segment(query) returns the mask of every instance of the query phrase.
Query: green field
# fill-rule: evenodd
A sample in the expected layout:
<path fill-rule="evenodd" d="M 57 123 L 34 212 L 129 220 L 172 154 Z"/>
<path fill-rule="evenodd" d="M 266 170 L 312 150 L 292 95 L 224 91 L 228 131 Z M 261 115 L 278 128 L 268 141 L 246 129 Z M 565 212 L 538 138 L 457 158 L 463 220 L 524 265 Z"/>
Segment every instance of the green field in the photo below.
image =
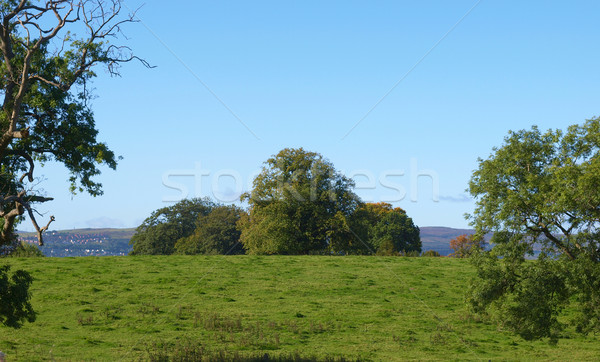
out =
<path fill-rule="evenodd" d="M 0 262 L 30 271 L 35 278 L 32 303 L 39 314 L 36 323 L 25 324 L 19 331 L 0 326 L 0 350 L 7 354 L 7 360 L 146 360 L 160 357 L 219 353 L 231 356 L 257 355 L 267 353 L 271 356 L 298 354 L 322 359 L 328 356 L 367 360 L 438 359 L 498 360 L 502 359 L 595 360 L 600 356 L 600 337 L 583 337 L 571 332 L 554 347 L 543 341 L 529 342 L 478 320 L 467 312 L 463 302 L 464 290 L 473 271 L 467 261 L 447 258 L 289 256 L 154 256 L 150 257 L 104 257 L 5 259 Z"/>

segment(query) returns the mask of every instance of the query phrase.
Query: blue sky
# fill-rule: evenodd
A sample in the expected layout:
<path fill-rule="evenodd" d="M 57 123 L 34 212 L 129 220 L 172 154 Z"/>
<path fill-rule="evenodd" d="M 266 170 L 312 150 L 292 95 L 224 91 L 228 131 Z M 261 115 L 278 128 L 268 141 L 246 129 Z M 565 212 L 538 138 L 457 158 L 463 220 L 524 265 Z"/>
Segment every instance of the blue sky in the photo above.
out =
<path fill-rule="evenodd" d="M 56 200 L 41 207 L 40 211 L 57 216 L 54 229 L 136 226 L 154 210 L 168 205 L 185 194 L 166 185 L 183 184 L 189 196 L 207 196 L 231 202 L 240 190 L 245 190 L 266 159 L 286 147 L 300 147 L 323 154 L 344 174 L 356 177 L 358 194 L 368 201 L 389 201 L 405 209 L 418 226 L 467 227 L 463 214 L 473 211 L 474 202 L 464 193 L 478 157 L 487 157 L 494 146 L 500 146 L 507 132 L 537 125 L 541 128 L 563 128 L 600 114 L 600 72 L 598 68 L 600 30 L 597 25 L 600 3 L 592 1 L 453 1 L 228 1 L 180 1 L 176 5 L 150 0 L 137 12 L 141 22 L 126 27 L 127 45 L 157 68 L 149 69 L 134 63 L 123 65 L 121 78 L 113 78 L 99 68 L 93 107 L 101 139 L 123 158 L 116 171 L 107 170 L 97 179 L 104 184 L 104 196 L 69 195 L 64 167 L 50 163 L 36 173 L 46 179 L 39 186 Z M 143 2 L 128 0 L 124 3 L 133 10 Z M 23 222 L 19 229 L 30 230 L 29 222 Z"/>

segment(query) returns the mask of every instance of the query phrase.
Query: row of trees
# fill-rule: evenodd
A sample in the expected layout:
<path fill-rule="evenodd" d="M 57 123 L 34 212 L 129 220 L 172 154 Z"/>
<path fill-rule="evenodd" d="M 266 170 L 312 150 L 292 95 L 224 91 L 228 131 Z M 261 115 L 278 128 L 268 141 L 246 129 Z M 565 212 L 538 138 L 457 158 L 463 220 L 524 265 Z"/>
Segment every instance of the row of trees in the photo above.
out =
<path fill-rule="evenodd" d="M 234 205 L 219 205 L 208 199 L 198 199 L 183 200 L 172 206 L 158 209 L 138 227 L 136 233 L 129 242 L 133 244 L 132 254 L 140 255 L 144 254 L 155 255 L 186 254 L 239 254 L 244 252 L 239 242 L 240 234 L 237 225 L 244 211 Z"/>
<path fill-rule="evenodd" d="M 307 254 L 316 253 L 339 254 L 375 254 L 392 255 L 402 253 L 421 253 L 419 229 L 401 208 L 394 208 L 388 203 L 363 203 L 353 191 L 354 182 L 336 171 L 332 164 L 316 153 L 301 149 L 285 149 L 266 161 L 261 173 L 255 178 L 252 191 L 241 196 L 249 204 L 248 211 L 236 207 L 217 204 L 207 199 L 184 200 L 172 206 L 156 210 L 137 230 L 131 241 L 134 254 L 237 254 L 246 252 L 252 254 Z"/>

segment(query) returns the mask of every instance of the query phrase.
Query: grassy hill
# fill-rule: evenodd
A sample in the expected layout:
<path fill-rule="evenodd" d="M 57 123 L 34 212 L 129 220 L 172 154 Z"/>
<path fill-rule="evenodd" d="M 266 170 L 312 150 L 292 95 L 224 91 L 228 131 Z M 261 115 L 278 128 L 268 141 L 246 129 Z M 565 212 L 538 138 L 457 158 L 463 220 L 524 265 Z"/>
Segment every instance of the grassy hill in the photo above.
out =
<path fill-rule="evenodd" d="M 229 356 L 264 355 L 312 355 L 321 360 L 327 356 L 369 360 L 437 359 L 484 360 L 520 359 L 595 360 L 600 353 L 600 336 L 581 337 L 572 331 L 565 331 L 569 338 L 560 341 L 556 347 L 542 341 L 529 342 L 481 322 L 465 310 L 462 295 L 473 272 L 467 261 L 448 258 L 289 256 L 181 256 L 155 257 L 111 257 L 6 259 L 1 262 L 30 271 L 35 278 L 32 303 L 39 314 L 37 321 L 16 331 L 0 326 L 0 349 L 6 353 L 9 360 L 158 360 L 166 356 L 206 356 L 218 353 Z"/>

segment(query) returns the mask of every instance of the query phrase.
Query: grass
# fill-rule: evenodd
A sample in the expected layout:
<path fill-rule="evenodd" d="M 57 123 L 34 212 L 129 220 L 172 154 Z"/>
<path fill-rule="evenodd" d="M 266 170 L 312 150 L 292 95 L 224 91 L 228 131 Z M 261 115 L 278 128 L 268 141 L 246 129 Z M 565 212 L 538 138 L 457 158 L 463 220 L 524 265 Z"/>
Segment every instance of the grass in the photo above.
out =
<path fill-rule="evenodd" d="M 482 322 L 467 312 L 463 302 L 464 289 L 473 272 L 467 261 L 447 258 L 281 256 L 258 257 L 251 256 L 155 256 L 137 257 L 33 258 L 0 261 L 29 271 L 34 276 L 33 305 L 39 314 L 37 321 L 15 330 L 0 326 L 0 350 L 7 354 L 7 360 L 156 360 L 197 358 L 261 360 L 267 354 L 272 360 L 302 359 L 391 360 L 416 359 L 495 360 L 533 359 L 560 360 L 595 360 L 600 353 L 600 338 L 593 336 L 584 337 L 567 330 L 567 337 L 554 347 L 543 341 L 529 342 Z"/>

